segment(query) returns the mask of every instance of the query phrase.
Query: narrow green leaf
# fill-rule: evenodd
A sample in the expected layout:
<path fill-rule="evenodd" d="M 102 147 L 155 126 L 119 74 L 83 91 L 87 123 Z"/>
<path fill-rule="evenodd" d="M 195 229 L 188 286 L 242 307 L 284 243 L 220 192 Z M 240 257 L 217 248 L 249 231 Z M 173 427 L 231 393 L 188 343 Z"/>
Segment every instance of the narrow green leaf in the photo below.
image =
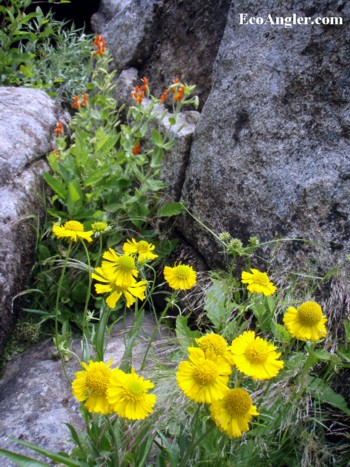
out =
<path fill-rule="evenodd" d="M 25 446 L 51 459 L 59 463 L 63 463 L 65 465 L 69 467 L 81 467 L 81 463 L 72 459 L 68 455 L 57 454 L 30 443 L 23 440 L 16 439 L 16 442 Z"/>
<path fill-rule="evenodd" d="M 20 467 L 35 467 L 46 466 L 48 465 L 44 463 L 26 456 L 22 455 L 3 449 L 0 448 L 0 456 L 6 457 L 14 462 Z"/>

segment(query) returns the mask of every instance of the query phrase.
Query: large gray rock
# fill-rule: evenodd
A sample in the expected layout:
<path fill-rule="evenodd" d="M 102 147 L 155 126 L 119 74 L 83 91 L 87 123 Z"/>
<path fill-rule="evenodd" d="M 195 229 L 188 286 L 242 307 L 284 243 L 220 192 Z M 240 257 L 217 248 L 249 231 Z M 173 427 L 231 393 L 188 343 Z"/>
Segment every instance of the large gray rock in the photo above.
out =
<path fill-rule="evenodd" d="M 129 67 L 137 67 L 141 76 L 148 76 L 154 95 L 160 96 L 165 88 L 177 77 L 189 84 L 196 84 L 201 105 L 205 100 L 210 90 L 212 65 L 215 59 L 225 25 L 230 0 L 216 1 L 218 0 L 196 0 L 189 2 L 174 0 L 101 0 L 99 12 L 92 17 L 92 24 L 95 30 L 106 38 L 108 48 L 113 56 L 116 68 L 120 71 Z"/>
<path fill-rule="evenodd" d="M 277 0 L 261 3 L 239 0 L 232 5 L 214 69 L 212 90 L 204 108 L 194 137 L 182 195 L 182 199 L 199 219 L 205 222 L 217 233 L 226 231 L 246 242 L 250 236 L 257 236 L 263 241 L 285 237 L 306 239 L 322 245 L 299 242 L 289 243 L 288 256 L 300 270 L 309 261 L 319 265 L 323 272 L 336 264 L 346 264 L 345 256 L 350 250 L 350 64 L 348 51 L 350 44 L 350 3 L 343 1 L 311 1 L 294 3 L 291 11 L 290 2 Z M 289 28 L 270 25 L 239 25 L 239 13 L 265 18 L 269 15 L 287 17 L 294 13 L 298 16 L 327 17 L 341 16 L 345 24 L 336 26 L 306 25 Z M 181 226 L 181 231 L 197 250 L 201 252 L 211 266 L 219 264 L 217 242 L 186 215 Z"/>
<path fill-rule="evenodd" d="M 52 132 L 62 112 L 55 102 L 42 91 L 31 89 L 2 87 L 0 91 L 0 248 L 0 355 L 12 328 L 17 313 L 15 297 L 26 286 L 35 255 L 37 217 L 42 214 L 41 173 L 48 169 L 46 162 L 41 158 L 52 150 L 51 142 Z"/>

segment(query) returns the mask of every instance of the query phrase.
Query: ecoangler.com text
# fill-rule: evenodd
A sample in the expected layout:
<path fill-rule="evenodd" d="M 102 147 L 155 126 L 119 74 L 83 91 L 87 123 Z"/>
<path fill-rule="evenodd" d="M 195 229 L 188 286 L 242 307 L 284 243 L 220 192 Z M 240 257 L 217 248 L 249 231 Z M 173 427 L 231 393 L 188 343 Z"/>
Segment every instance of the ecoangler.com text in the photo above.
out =
<path fill-rule="evenodd" d="M 315 17 L 317 18 L 299 16 L 294 13 L 290 16 L 283 17 L 273 16 L 270 14 L 265 17 L 255 16 L 250 16 L 246 13 L 239 13 L 239 24 L 242 25 L 281 25 L 285 28 L 291 28 L 296 25 L 332 25 L 336 26 L 343 25 L 343 17 Z"/>

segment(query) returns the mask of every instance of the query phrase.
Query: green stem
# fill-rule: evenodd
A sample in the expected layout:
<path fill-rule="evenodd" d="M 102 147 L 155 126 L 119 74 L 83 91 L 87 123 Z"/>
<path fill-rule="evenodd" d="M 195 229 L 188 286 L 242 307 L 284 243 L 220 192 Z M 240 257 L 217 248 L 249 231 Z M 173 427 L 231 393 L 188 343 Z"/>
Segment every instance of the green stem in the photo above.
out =
<path fill-rule="evenodd" d="M 55 307 L 55 340 L 56 348 L 58 352 L 62 365 L 65 375 L 68 381 L 70 381 L 66 368 L 63 354 L 60 347 L 59 342 L 59 332 L 58 328 L 59 318 L 59 313 L 60 315 L 59 308 L 60 298 L 63 281 L 69 258 L 72 246 L 72 240 L 70 240 L 66 254 L 61 274 L 58 283 Z"/>
<path fill-rule="evenodd" d="M 82 239 L 82 243 L 84 247 L 87 259 L 88 265 L 88 277 L 89 275 L 88 284 L 88 288 L 85 301 L 83 319 L 83 335 L 86 336 L 88 335 L 87 322 L 87 317 L 88 307 L 91 295 L 92 276 L 91 275 L 91 265 L 90 258 L 88 250 L 84 241 Z"/>
<path fill-rule="evenodd" d="M 176 291 L 173 291 L 172 295 L 169 300 L 165 308 L 162 312 L 157 323 L 150 339 L 141 365 L 141 370 L 143 370 L 145 366 L 147 357 L 148 354 L 152 343 L 159 329 L 161 323 L 168 310 L 172 303 L 172 302 L 176 295 Z"/>
<path fill-rule="evenodd" d="M 212 235 L 214 236 L 214 237 L 219 243 L 225 247 L 226 247 L 226 245 L 214 231 L 213 231 L 201 221 L 192 213 L 188 210 L 184 204 L 183 203 L 184 210 L 200 225 Z"/>
<path fill-rule="evenodd" d="M 118 456 L 119 444 L 120 444 L 112 425 L 110 420 L 107 416 L 107 421 L 109 430 L 113 441 L 113 448 L 114 446 L 113 453 L 113 457 L 112 462 L 113 460 L 113 466 L 118 467 L 119 467 L 120 463 L 119 454 Z"/>

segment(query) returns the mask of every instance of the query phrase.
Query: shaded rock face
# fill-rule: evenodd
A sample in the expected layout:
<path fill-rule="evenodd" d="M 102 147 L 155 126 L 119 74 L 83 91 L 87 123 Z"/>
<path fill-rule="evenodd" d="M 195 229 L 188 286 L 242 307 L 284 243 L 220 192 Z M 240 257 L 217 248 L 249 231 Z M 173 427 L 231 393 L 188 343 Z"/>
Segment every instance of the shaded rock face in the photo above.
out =
<path fill-rule="evenodd" d="M 17 315 L 15 296 L 25 288 L 35 256 L 36 234 L 36 229 L 38 217 L 42 213 L 41 182 L 41 173 L 48 169 L 47 163 L 41 158 L 52 150 L 50 139 L 53 130 L 61 112 L 52 99 L 47 96 L 44 92 L 32 89 L 10 88 L 0 88 L 0 247 L 0 354 L 1 354 Z"/>
<path fill-rule="evenodd" d="M 165 88 L 177 77 L 184 82 L 197 85 L 196 91 L 199 96 L 201 105 L 205 102 L 211 87 L 211 78 L 212 66 L 216 56 L 224 28 L 230 1 L 226 0 L 198 0 L 190 2 L 175 0 L 112 0 L 102 0 L 99 12 L 92 17 L 92 24 L 94 29 L 105 36 L 108 47 L 114 59 L 116 67 L 120 70 L 130 67 L 136 67 L 139 71 L 139 77 L 145 75 L 149 78 L 153 94 L 160 96 Z"/>
<path fill-rule="evenodd" d="M 304 249 L 324 270 L 336 262 L 343 263 L 350 248 L 350 67 L 348 51 L 350 44 L 350 4 L 344 1 L 316 2 L 294 2 L 292 10 L 288 1 L 271 1 L 258 5 L 254 2 L 235 1 L 230 10 L 226 27 L 213 71 L 213 85 L 195 133 L 181 198 L 200 220 L 204 221 L 216 232 L 228 231 L 245 242 L 254 234 L 264 241 L 279 237 L 299 237 L 321 243 L 323 249 L 297 242 L 290 245 L 289 257 L 297 262 L 305 260 Z M 256 17 L 279 16 L 284 17 L 292 15 L 322 17 L 341 16 L 345 24 L 337 26 L 309 25 L 290 28 L 267 25 L 239 25 L 239 14 L 243 12 Z M 181 232 L 205 257 L 211 266 L 217 264 L 217 247 L 212 238 L 188 217 L 183 217 Z"/>

